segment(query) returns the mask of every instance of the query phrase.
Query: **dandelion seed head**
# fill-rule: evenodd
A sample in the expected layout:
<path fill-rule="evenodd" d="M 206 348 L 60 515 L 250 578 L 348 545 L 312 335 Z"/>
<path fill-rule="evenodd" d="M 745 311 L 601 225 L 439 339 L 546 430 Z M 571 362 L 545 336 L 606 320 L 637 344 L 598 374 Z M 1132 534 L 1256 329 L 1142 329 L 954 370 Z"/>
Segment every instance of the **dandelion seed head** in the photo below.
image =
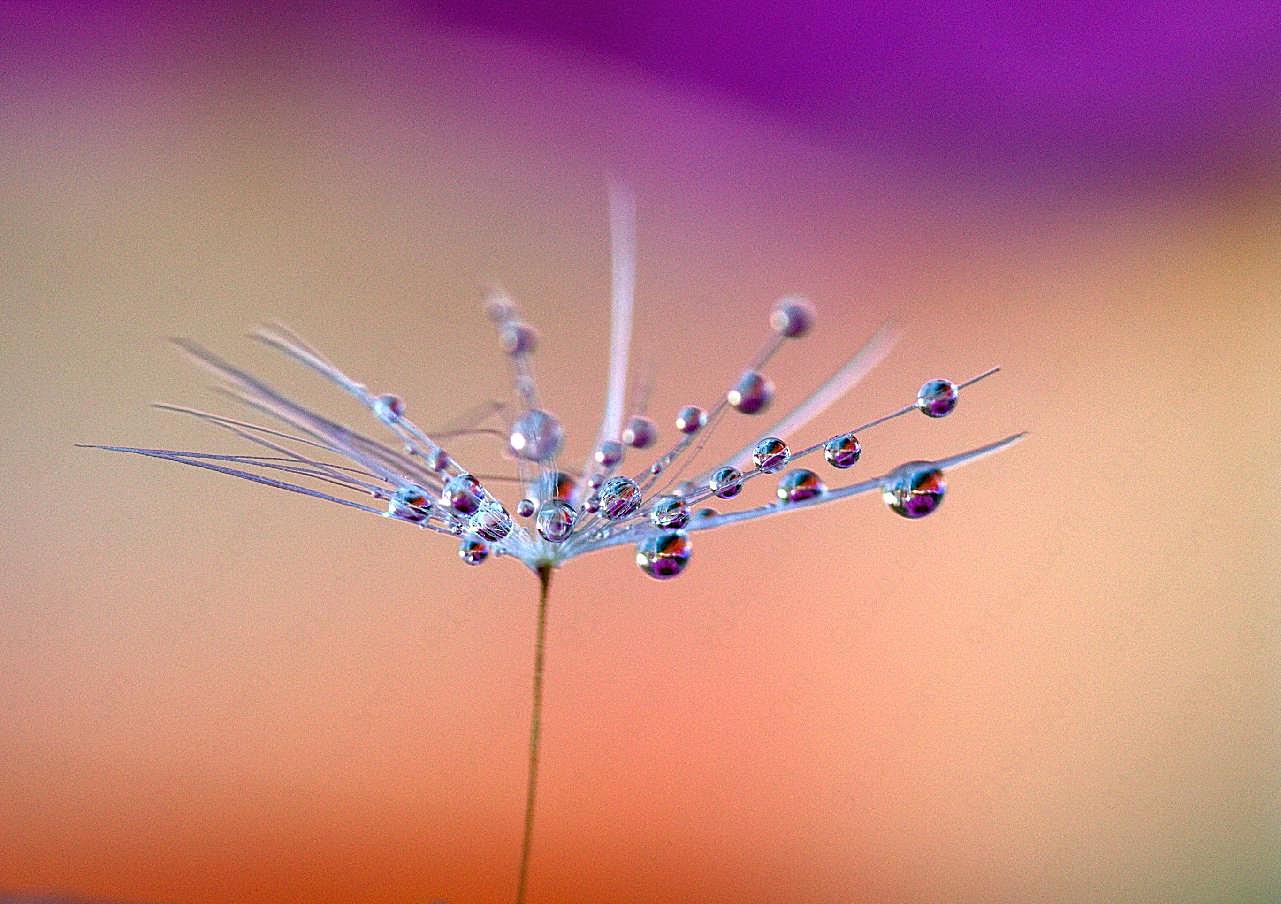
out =
<path fill-rule="evenodd" d="M 691 533 L 771 517 L 878 491 L 888 508 L 914 520 L 936 511 L 945 493 L 944 471 L 1001 451 L 1022 438 L 1021 433 L 936 461 L 915 461 L 856 483 L 829 488 L 814 469 L 794 466 L 821 454 L 829 467 L 844 472 L 860 460 L 868 433 L 917 409 L 933 419 L 952 413 L 962 392 L 998 372 L 996 367 L 962 382 L 928 380 L 909 404 L 809 445 L 799 445 L 810 422 L 846 395 L 891 350 L 895 331 L 883 326 L 804 399 L 736 453 L 691 467 L 703 452 L 717 453 L 712 441 L 727 412 L 759 416 L 771 408 L 776 390 L 762 370 L 783 350 L 815 330 L 815 306 L 793 295 L 774 304 L 763 343 L 720 393 L 689 387 L 714 404 L 685 406 L 676 414 L 673 444 L 619 474 L 625 455 L 656 446 L 660 432 L 645 411 L 650 388 L 630 397 L 627 384 L 634 278 L 634 240 L 630 194 L 612 192 L 612 311 L 605 404 L 599 428 L 580 469 L 562 463 L 566 434 L 558 418 L 540 401 L 533 369 L 538 335 L 506 293 L 492 292 L 484 303 L 511 371 L 514 403 L 491 402 L 453 424 L 427 430 L 409 418 L 405 402 L 395 394 L 374 395 L 286 327 L 276 323 L 257 330 L 254 338 L 324 377 L 367 409 L 377 436 L 318 414 L 190 341 L 176 340 L 180 348 L 218 377 L 226 394 L 276 422 L 272 428 L 179 406 L 160 406 L 197 418 L 258 447 L 256 456 L 111 446 L 99 447 L 198 467 L 415 525 L 425 532 L 457 538 L 460 559 L 475 566 L 491 558 L 512 557 L 536 571 L 618 545 L 633 545 L 638 566 L 649 576 L 663 580 L 680 574 L 691 559 Z M 454 458 L 439 440 L 496 437 L 506 473 L 491 474 Z M 720 510 L 700 504 L 709 499 L 735 501 L 750 480 L 780 473 L 773 503 Z M 515 483 L 513 512 L 533 525 L 520 525 L 486 483 L 499 489 Z"/>

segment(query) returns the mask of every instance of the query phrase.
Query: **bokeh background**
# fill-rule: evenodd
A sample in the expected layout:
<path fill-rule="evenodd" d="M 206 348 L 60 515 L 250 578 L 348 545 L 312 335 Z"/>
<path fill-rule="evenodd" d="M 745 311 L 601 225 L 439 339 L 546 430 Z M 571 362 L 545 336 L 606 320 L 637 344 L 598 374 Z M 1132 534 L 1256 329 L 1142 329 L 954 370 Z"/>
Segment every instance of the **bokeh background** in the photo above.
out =
<path fill-rule="evenodd" d="M 587 450 L 603 395 L 608 323 L 607 174 L 630 182 L 640 199 L 637 367 L 657 374 L 651 407 L 664 423 L 681 403 L 714 400 L 761 339 L 772 300 L 799 291 L 818 301 L 820 328 L 771 365 L 781 404 L 798 399 L 880 322 L 892 316 L 906 336 L 885 366 L 805 434 L 814 440 L 902 404 L 923 380 L 1005 366 L 941 423 L 905 418 L 869 441 L 865 473 L 1030 429 L 1026 444 L 955 474 L 945 507 L 920 524 L 895 519 L 875 498 L 696 538 L 695 561 L 679 582 L 649 582 L 621 549 L 573 563 L 556 578 L 550 623 L 543 770 L 531 888 L 534 901 L 1271 901 L 1281 898 L 1277 385 L 1281 385 L 1281 20 L 1270 5 L 1113 5 L 1031 15 L 984 7 L 736 8 L 669 2 L 624 9 L 580 3 L 315 6 L 290 10 L 0 5 L 0 891 L 134 902 L 485 902 L 511 898 L 520 834 L 536 581 L 508 561 L 465 569 L 450 544 L 403 527 L 192 469 L 73 448 L 82 441 L 235 451 L 224 436 L 145 407 L 154 400 L 220 405 L 163 337 L 189 334 L 338 414 L 360 412 L 243 337 L 261 319 L 282 317 L 371 386 L 400 392 L 428 425 L 507 392 L 506 370 L 477 298 L 499 279 L 543 330 L 536 376 L 579 451 Z M 732 424 L 724 446 L 761 426 Z"/>

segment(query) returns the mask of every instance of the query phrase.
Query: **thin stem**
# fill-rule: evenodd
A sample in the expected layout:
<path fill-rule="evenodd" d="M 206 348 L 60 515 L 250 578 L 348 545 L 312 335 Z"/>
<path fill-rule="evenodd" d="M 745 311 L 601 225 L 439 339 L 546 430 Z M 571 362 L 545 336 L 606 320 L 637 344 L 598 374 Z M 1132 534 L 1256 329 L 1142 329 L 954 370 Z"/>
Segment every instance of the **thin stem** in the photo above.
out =
<path fill-rule="evenodd" d="M 516 904 L 524 904 L 525 898 L 536 798 L 541 722 L 546 622 L 552 566 L 545 565 L 539 568 L 540 592 L 537 618 L 528 765 L 526 803 Z"/>

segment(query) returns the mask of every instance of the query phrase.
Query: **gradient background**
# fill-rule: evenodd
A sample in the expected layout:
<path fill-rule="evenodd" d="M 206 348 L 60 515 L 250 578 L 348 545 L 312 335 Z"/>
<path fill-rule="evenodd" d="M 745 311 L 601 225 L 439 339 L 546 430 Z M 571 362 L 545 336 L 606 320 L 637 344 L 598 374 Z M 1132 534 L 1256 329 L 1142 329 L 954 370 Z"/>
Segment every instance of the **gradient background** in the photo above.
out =
<path fill-rule="evenodd" d="M 894 315 L 908 337 L 866 385 L 805 432 L 812 440 L 900 405 L 925 378 L 1006 367 L 942 423 L 913 417 L 875 434 L 865 472 L 1031 430 L 1019 449 L 958 472 L 939 515 L 907 524 L 872 499 L 696 538 L 696 560 L 680 582 L 647 582 L 623 549 L 573 563 L 556 577 L 551 615 L 542 784 L 530 890 L 535 901 L 1271 901 L 1281 898 L 1277 389 L 1281 375 L 1281 19 L 1270 5 L 1076 10 L 1024 18 L 980 6 L 902 16 L 888 6 L 785 12 L 667 3 L 632 9 L 458 3 L 264 13 L 0 6 L 0 889 L 139 902 L 504 902 L 514 887 L 522 808 L 535 579 L 507 561 L 467 570 L 448 543 L 346 511 L 186 468 L 72 448 L 83 440 L 233 451 L 224 436 L 144 407 L 153 400 L 219 405 L 162 337 L 189 334 L 338 414 L 352 406 L 242 337 L 260 319 L 282 317 L 372 387 L 398 390 L 428 425 L 507 391 L 505 366 L 476 303 L 481 285 L 500 278 L 544 332 L 536 374 L 580 452 L 593 434 L 603 392 L 608 283 L 605 174 L 622 176 L 640 196 L 637 361 L 656 365 L 655 414 L 716 397 L 760 340 L 772 299 L 799 290 L 820 303 L 820 329 L 771 365 L 781 405 L 802 395 L 883 318 Z"/>

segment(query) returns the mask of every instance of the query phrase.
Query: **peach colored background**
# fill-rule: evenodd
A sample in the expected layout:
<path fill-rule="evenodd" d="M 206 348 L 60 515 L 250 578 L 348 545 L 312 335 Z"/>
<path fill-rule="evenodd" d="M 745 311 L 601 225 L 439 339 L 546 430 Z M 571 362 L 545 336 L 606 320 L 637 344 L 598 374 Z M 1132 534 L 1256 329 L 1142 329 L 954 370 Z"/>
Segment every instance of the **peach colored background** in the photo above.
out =
<path fill-rule="evenodd" d="M 869 498 L 799 517 L 695 537 L 695 561 L 679 582 L 645 581 L 623 549 L 572 563 L 555 580 L 549 639 L 544 768 L 531 888 L 535 901 L 903 901 L 1272 900 L 1281 894 L 1277 695 L 1281 188 L 1274 171 L 1211 171 L 1195 182 L 1092 190 L 1055 198 L 912 173 L 892 160 L 833 149 L 745 107 L 513 44 L 447 33 L 401 37 L 394 23 L 369 20 L 290 55 L 253 36 L 221 53 L 193 53 L 187 39 L 82 77 L 10 79 L 0 149 L 0 377 L 0 890 L 65 892 L 132 902 L 504 901 L 512 891 L 519 843 L 535 580 L 507 561 L 467 570 L 447 543 L 400 526 L 186 468 L 75 449 L 84 440 L 231 451 L 224 437 L 144 407 L 152 399 L 219 405 L 162 337 L 189 334 L 336 412 L 358 412 L 241 337 L 258 320 L 282 317 L 370 386 L 397 390 L 429 425 L 506 390 L 504 365 L 476 299 L 490 277 L 503 281 L 541 330 L 539 385 L 584 451 L 603 394 L 608 278 L 604 175 L 626 177 L 641 199 L 637 355 L 657 365 L 656 414 L 717 395 L 758 343 L 772 299 L 799 290 L 820 303 L 820 329 L 771 366 L 783 402 L 797 399 L 883 318 L 896 317 L 908 338 L 866 385 L 806 433 L 814 439 L 902 404 L 924 379 L 1006 367 L 942 423 L 907 418 L 869 443 L 867 473 L 912 457 L 940 456 L 1024 428 L 1033 436 L 1017 450 L 958 472 L 938 516 L 907 524 Z"/>

